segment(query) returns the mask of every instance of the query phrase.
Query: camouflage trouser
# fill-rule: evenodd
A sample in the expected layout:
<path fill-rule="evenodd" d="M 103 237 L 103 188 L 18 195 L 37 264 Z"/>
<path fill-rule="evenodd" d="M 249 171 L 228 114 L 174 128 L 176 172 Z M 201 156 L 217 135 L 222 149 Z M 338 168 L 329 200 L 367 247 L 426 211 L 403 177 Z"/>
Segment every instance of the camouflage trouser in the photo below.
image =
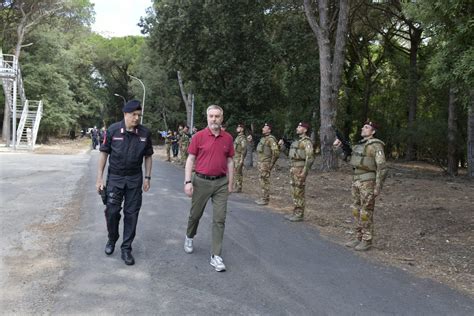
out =
<path fill-rule="evenodd" d="M 375 180 L 364 181 L 362 182 L 358 180 L 352 183 L 352 198 L 353 202 L 351 206 L 354 219 L 354 226 L 357 239 L 361 240 L 362 239 L 368 241 L 372 240 L 373 236 L 373 217 L 375 201 L 374 192 L 375 184 Z"/>
<path fill-rule="evenodd" d="M 171 145 L 170 143 L 166 143 L 165 146 L 166 153 L 167 159 L 167 161 L 171 161 L 170 151 L 171 149 Z"/>
<path fill-rule="evenodd" d="M 305 184 L 306 176 L 300 177 L 303 167 L 290 167 L 290 180 L 292 197 L 294 205 L 294 214 L 304 216 L 305 204 Z"/>
<path fill-rule="evenodd" d="M 234 189 L 236 192 L 240 192 L 242 191 L 243 171 L 243 162 L 241 162 L 238 160 L 234 160 Z"/>
<path fill-rule="evenodd" d="M 188 149 L 184 150 L 181 152 L 180 163 L 183 165 L 187 164 L 186 163 L 187 157 L 188 159 L 188 154 L 187 150 Z"/>
<path fill-rule="evenodd" d="M 269 200 L 269 195 L 270 183 L 269 179 L 270 177 L 271 167 L 269 162 L 260 162 L 258 163 L 259 173 L 259 177 L 262 194 L 262 200 L 268 202 Z"/>

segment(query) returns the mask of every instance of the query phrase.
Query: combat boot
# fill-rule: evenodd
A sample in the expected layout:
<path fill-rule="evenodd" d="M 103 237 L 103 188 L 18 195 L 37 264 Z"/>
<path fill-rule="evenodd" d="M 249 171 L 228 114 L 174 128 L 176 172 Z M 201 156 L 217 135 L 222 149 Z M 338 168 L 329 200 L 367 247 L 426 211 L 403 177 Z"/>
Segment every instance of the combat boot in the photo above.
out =
<path fill-rule="evenodd" d="M 346 243 L 345 244 L 346 247 L 353 248 L 357 246 L 358 246 L 361 241 L 362 240 L 356 239 L 355 239 L 350 241 L 349 241 Z"/>
<path fill-rule="evenodd" d="M 293 222 L 299 222 L 304 221 L 304 217 L 303 214 L 301 214 L 295 213 L 294 215 L 287 219 L 290 221 Z"/>
<path fill-rule="evenodd" d="M 362 240 L 354 249 L 357 251 L 365 251 L 369 250 L 372 246 L 372 241 L 370 241 Z"/>
<path fill-rule="evenodd" d="M 286 219 L 292 222 L 299 222 L 304 220 L 304 212 L 300 209 L 295 209 L 292 215 L 289 215 L 285 216 Z"/>
<path fill-rule="evenodd" d="M 288 214 L 284 216 L 285 219 L 290 220 L 290 217 L 291 219 L 294 215 L 294 213 L 290 214 Z"/>
<path fill-rule="evenodd" d="M 268 201 L 261 199 L 257 200 L 254 202 L 259 205 L 267 205 L 268 203 Z"/>

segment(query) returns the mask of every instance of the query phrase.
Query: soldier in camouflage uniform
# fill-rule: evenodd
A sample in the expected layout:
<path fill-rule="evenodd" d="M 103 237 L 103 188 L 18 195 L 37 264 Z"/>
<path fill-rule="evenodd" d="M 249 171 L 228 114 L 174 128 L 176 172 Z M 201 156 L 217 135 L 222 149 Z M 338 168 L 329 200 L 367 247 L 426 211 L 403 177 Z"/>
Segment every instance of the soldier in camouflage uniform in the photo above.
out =
<path fill-rule="evenodd" d="M 234 149 L 235 153 L 234 158 L 234 193 L 238 193 L 242 192 L 243 168 L 244 162 L 247 152 L 247 141 L 246 137 L 244 133 L 244 125 L 238 123 L 236 131 L 238 134 L 234 141 Z"/>
<path fill-rule="evenodd" d="M 181 150 L 181 161 L 180 161 L 183 166 L 185 166 L 188 155 L 188 149 L 190 141 L 190 135 L 188 134 L 189 128 L 188 126 L 184 126 L 181 133 L 180 146 L 181 144 L 180 152 Z"/>
<path fill-rule="evenodd" d="M 172 143 L 172 137 L 173 135 L 171 130 L 168 130 L 168 131 L 165 137 L 165 147 L 167 159 L 166 161 L 170 162 L 171 160 L 170 152 Z"/>
<path fill-rule="evenodd" d="M 306 178 L 314 160 L 314 152 L 311 140 L 307 135 L 310 125 L 305 122 L 300 122 L 297 127 L 296 132 L 299 136 L 299 139 L 292 142 L 288 152 L 290 167 L 290 175 L 291 179 L 290 181 L 292 197 L 294 205 L 293 213 L 285 216 L 286 219 L 293 222 L 304 221 L 305 201 L 305 184 Z M 284 143 L 283 140 L 278 141 L 281 147 Z"/>
<path fill-rule="evenodd" d="M 278 144 L 276 139 L 271 133 L 271 124 L 265 123 L 262 129 L 262 136 L 257 146 L 258 161 L 258 165 L 261 189 L 262 191 L 262 197 L 255 202 L 259 205 L 267 205 L 269 202 L 269 192 L 270 182 L 269 180 L 271 171 L 274 165 L 279 157 L 280 152 Z"/>
<path fill-rule="evenodd" d="M 354 249 L 358 251 L 364 251 L 370 249 L 372 245 L 374 235 L 373 222 L 375 199 L 380 193 L 387 173 L 384 151 L 384 143 L 380 140 L 374 137 L 378 127 L 374 122 L 367 121 L 362 128 L 361 132 L 362 140 L 353 147 L 349 163 L 353 166 L 352 198 L 353 202 L 351 206 L 354 219 L 355 233 L 356 231 L 355 239 L 348 242 L 346 246 Z M 336 152 L 340 152 L 341 146 L 341 141 L 337 138 L 333 145 L 336 147 Z"/>

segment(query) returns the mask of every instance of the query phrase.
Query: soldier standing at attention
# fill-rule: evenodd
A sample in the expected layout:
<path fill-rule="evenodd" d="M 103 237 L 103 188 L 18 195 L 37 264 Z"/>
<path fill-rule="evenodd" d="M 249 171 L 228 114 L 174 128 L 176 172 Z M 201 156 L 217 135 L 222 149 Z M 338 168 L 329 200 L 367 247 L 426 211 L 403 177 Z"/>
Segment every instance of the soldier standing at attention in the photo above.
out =
<path fill-rule="evenodd" d="M 259 205 L 267 205 L 269 202 L 269 194 L 270 182 L 269 180 L 271 171 L 279 157 L 280 152 L 278 144 L 276 139 L 271 133 L 272 126 L 268 123 L 265 123 L 262 129 L 262 136 L 257 146 L 258 163 L 260 182 L 262 193 L 262 197 L 258 200 L 254 202 Z"/>
<path fill-rule="evenodd" d="M 349 163 L 353 166 L 352 197 L 352 212 L 354 219 L 355 232 L 356 234 L 354 239 L 345 244 L 348 247 L 353 248 L 358 251 L 364 251 L 371 248 L 373 241 L 373 218 L 375 202 L 375 198 L 380 194 L 387 172 L 384 151 L 384 143 L 380 140 L 374 137 L 378 127 L 374 122 L 367 121 L 361 129 L 361 137 L 364 138 L 352 148 L 352 153 Z M 336 139 L 333 145 L 336 149 L 336 153 L 340 154 L 342 150 L 340 140 Z"/>
<path fill-rule="evenodd" d="M 189 128 L 187 125 L 183 127 L 181 135 L 181 163 L 184 167 L 185 166 L 188 155 L 188 149 L 190 141 L 190 135 L 188 134 L 189 130 Z"/>
<path fill-rule="evenodd" d="M 142 204 L 142 187 L 146 193 L 150 187 L 153 150 L 150 131 L 140 123 L 141 107 L 139 100 L 131 100 L 123 107 L 124 119 L 111 125 L 108 130 L 104 141 L 101 145 L 96 182 L 96 188 L 99 193 L 104 189 L 103 173 L 108 158 L 109 162 L 106 190 L 107 197 L 105 214 L 108 232 L 108 240 L 105 247 L 105 254 L 110 255 L 114 252 L 115 244 L 119 237 L 119 224 L 121 216 L 122 202 L 124 218 L 123 233 L 123 241 L 121 247 L 121 257 L 127 265 L 133 265 L 135 261 L 132 255 L 132 243 L 136 234 L 136 230 L 139 212 Z M 145 174 L 144 181 L 142 171 L 143 159 L 145 160 Z"/>
<path fill-rule="evenodd" d="M 173 134 L 171 130 L 168 130 L 168 131 L 165 137 L 165 147 L 167 159 L 165 160 L 169 162 L 171 161 L 171 156 L 170 152 L 172 143 L 172 138 Z"/>
<path fill-rule="evenodd" d="M 304 122 L 300 122 L 296 128 L 296 132 L 299 136 L 299 139 L 292 142 L 288 154 L 290 162 L 290 180 L 292 197 L 294 205 L 293 213 L 285 216 L 286 219 L 293 222 L 304 221 L 305 201 L 305 184 L 306 178 L 314 160 L 314 152 L 311 140 L 307 135 L 308 131 L 310 127 L 308 123 Z M 279 146 L 283 145 L 283 140 L 279 140 Z"/>
<path fill-rule="evenodd" d="M 244 124 L 238 124 L 236 130 L 237 134 L 238 134 L 234 141 L 234 149 L 235 153 L 234 158 L 234 193 L 238 193 L 242 192 L 243 170 L 244 160 L 246 156 L 247 152 L 247 141 L 246 137 L 244 133 Z"/>

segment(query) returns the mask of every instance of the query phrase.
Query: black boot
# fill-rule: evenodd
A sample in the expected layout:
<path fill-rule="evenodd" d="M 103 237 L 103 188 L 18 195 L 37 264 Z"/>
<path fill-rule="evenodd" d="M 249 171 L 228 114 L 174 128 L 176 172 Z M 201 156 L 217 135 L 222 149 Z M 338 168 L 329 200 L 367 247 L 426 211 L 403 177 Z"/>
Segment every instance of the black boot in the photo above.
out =
<path fill-rule="evenodd" d="M 121 257 L 124 261 L 126 265 L 134 265 L 135 263 L 134 257 L 132 255 L 130 250 L 122 250 L 122 254 Z"/>
<path fill-rule="evenodd" d="M 115 242 L 114 242 L 110 240 L 108 240 L 105 247 L 105 251 L 106 255 L 110 255 L 113 254 L 115 247 Z"/>

